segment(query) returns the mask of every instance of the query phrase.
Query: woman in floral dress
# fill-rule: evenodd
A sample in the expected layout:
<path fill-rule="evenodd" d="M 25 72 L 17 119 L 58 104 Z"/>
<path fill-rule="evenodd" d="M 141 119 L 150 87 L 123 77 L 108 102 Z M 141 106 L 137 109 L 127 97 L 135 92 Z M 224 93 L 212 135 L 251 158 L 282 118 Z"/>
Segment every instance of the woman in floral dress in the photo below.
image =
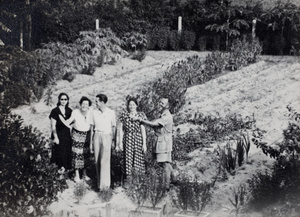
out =
<path fill-rule="evenodd" d="M 120 117 L 120 149 L 123 150 L 123 158 L 122 171 L 125 179 L 129 177 L 133 169 L 136 171 L 143 173 L 145 172 L 145 159 L 144 154 L 147 150 L 146 141 L 146 134 L 144 126 L 138 122 L 133 120 L 132 118 L 137 118 L 146 119 L 145 113 L 137 111 L 138 104 L 136 98 L 129 98 L 127 102 L 127 110 L 122 113 Z"/>

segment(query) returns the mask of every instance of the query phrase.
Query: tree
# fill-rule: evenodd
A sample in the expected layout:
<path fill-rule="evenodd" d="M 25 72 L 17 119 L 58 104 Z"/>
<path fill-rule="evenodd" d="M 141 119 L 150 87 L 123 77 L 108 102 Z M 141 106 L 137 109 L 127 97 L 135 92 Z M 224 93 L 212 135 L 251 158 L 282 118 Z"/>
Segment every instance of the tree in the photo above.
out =
<path fill-rule="evenodd" d="M 260 18 L 263 22 L 267 24 L 267 28 L 273 32 L 269 34 L 277 33 L 279 37 L 279 42 L 277 42 L 276 47 L 280 54 L 283 54 L 283 49 L 285 46 L 289 50 L 292 45 L 291 44 L 293 37 L 297 38 L 299 43 L 300 17 L 300 8 L 295 5 L 289 2 L 285 3 L 278 1 L 274 7 L 261 14 Z"/>
<path fill-rule="evenodd" d="M 213 31 L 224 33 L 226 34 L 226 49 L 228 49 L 229 36 L 230 37 L 240 36 L 240 30 L 243 28 L 249 28 L 249 25 L 243 16 L 243 8 L 238 6 L 232 6 L 229 1 L 220 1 L 217 3 L 215 3 L 211 5 L 210 10 L 207 11 L 207 15 L 208 19 L 212 20 L 213 24 L 209 24 L 204 28 Z"/>

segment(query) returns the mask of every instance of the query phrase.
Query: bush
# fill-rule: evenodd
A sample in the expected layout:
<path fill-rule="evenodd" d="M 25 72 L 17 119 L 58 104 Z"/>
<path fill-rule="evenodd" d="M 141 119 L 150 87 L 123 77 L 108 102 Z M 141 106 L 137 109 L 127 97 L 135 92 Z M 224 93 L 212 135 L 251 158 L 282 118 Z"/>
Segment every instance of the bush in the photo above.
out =
<path fill-rule="evenodd" d="M 153 33 L 154 37 L 156 40 L 156 45 L 158 49 L 162 50 L 166 50 L 168 47 L 169 42 L 168 44 L 169 33 L 170 31 L 168 27 L 163 27 L 161 28 L 157 28 Z"/>
<path fill-rule="evenodd" d="M 181 34 L 179 34 L 177 30 L 172 30 L 171 32 L 170 30 L 169 39 L 170 49 L 176 51 L 180 50 L 181 46 L 180 48 Z"/>
<path fill-rule="evenodd" d="M 210 76 L 222 73 L 225 69 L 228 63 L 228 58 L 226 54 L 224 53 L 219 51 L 215 51 L 210 54 L 207 55 L 205 61 L 205 69 Z"/>
<path fill-rule="evenodd" d="M 205 182 L 200 182 L 200 180 L 196 177 L 193 178 L 188 176 L 187 174 L 183 174 L 179 177 L 178 184 L 175 189 L 176 193 L 172 198 L 175 205 L 179 208 L 185 211 L 187 211 L 189 207 L 190 209 L 199 213 L 204 209 L 206 205 L 210 202 L 212 194 L 212 190 L 213 184 Z"/>
<path fill-rule="evenodd" d="M 22 84 L 18 84 L 18 83 L 12 86 L 8 86 L 5 92 L 4 93 L 4 105 L 7 105 L 11 107 L 11 108 L 15 108 L 23 104 L 29 104 L 30 102 L 31 95 L 30 88 L 27 86 Z"/>
<path fill-rule="evenodd" d="M 291 116 L 298 122 L 296 123 L 289 123 L 287 129 L 283 131 L 284 138 L 283 141 L 276 144 L 277 147 L 269 146 L 267 144 L 260 141 L 258 135 L 253 139 L 254 143 L 260 148 L 262 148 L 263 152 L 271 157 L 276 159 L 271 173 L 261 174 L 256 175 L 250 180 L 251 196 L 250 204 L 255 208 L 259 210 L 271 205 L 281 202 L 284 207 L 288 207 L 288 209 L 299 209 L 300 197 L 300 189 L 299 185 L 300 179 L 300 163 L 299 159 L 300 153 L 300 140 L 299 113 L 295 112 L 289 105 L 288 107 Z M 289 216 L 286 212 L 285 216 Z"/>
<path fill-rule="evenodd" d="M 201 51 L 205 51 L 207 47 L 207 36 L 202 36 L 200 37 L 199 37 L 196 43 L 196 46 L 197 50 Z"/>
<path fill-rule="evenodd" d="M 22 51 L 17 47 L 6 46 L 8 47 L 0 47 L 0 56 L 3 58 L 1 62 L 0 73 L 0 93 L 4 95 L 3 103 L 6 105 L 14 108 L 22 104 L 30 103 L 31 99 L 35 98 L 38 99 L 42 98 L 44 88 L 49 79 L 48 78 L 49 75 L 44 74 L 39 71 L 38 62 L 37 56 L 33 53 Z"/>
<path fill-rule="evenodd" d="M 57 199 L 57 193 L 66 188 L 66 184 L 65 179 L 58 174 L 57 167 L 50 163 L 49 151 L 46 147 L 48 143 L 37 131 L 30 126 L 24 126 L 20 117 L 9 113 L 4 107 L 0 115 L 0 138 L 1 142 L 0 151 L 0 172 L 0 194 L 2 195 L 0 201 L 0 216 L 24 216 L 29 212 L 33 212 L 38 216 L 47 214 L 46 206 L 48 205 Z"/>
<path fill-rule="evenodd" d="M 122 158 L 123 152 L 119 151 L 116 151 L 114 148 L 111 153 L 111 177 L 112 187 L 116 187 L 121 185 L 122 177 L 122 164 L 123 156 Z"/>
<path fill-rule="evenodd" d="M 122 37 L 123 43 L 122 47 L 127 51 L 129 51 L 133 52 L 139 50 L 145 50 L 147 47 L 147 42 L 146 35 L 135 32 L 131 32 L 127 33 Z"/>
<path fill-rule="evenodd" d="M 196 38 L 196 34 L 194 32 L 188 31 L 183 31 L 182 34 L 181 42 L 182 44 L 182 49 L 185 50 L 191 50 L 193 47 L 195 43 Z"/>
<path fill-rule="evenodd" d="M 197 113 L 189 116 L 182 120 L 177 122 L 176 124 L 190 123 L 197 126 L 197 129 L 190 129 L 187 133 L 183 134 L 178 130 L 174 135 L 174 139 L 172 156 L 174 160 L 178 160 L 180 161 L 188 159 L 187 154 L 199 148 L 208 147 L 213 143 L 217 141 L 224 141 L 225 137 L 231 137 L 238 132 L 247 130 L 252 128 L 256 120 L 248 117 L 243 119 L 239 115 L 233 114 L 234 115 L 229 115 L 223 118 L 218 116 L 209 115 L 205 116 L 205 115 Z M 249 152 L 249 147 L 245 145 L 249 140 L 246 135 L 242 134 L 244 147 L 243 148 L 247 154 L 248 150 Z M 222 166 L 225 168 L 228 166 L 228 162 L 226 160 Z M 222 165 L 222 158 L 220 155 L 220 162 Z M 227 154 L 223 156 L 227 158 Z M 244 135 L 246 138 L 244 140 Z M 230 149 L 231 153 L 233 151 Z"/>
<path fill-rule="evenodd" d="M 250 42 L 245 39 L 241 40 L 237 39 L 238 40 L 234 40 L 232 44 L 230 49 L 229 56 L 228 65 L 225 67 L 231 70 L 237 70 L 252 63 L 258 62 L 257 61 L 258 57 L 261 53 L 262 52 L 262 48 L 259 42 L 256 38 L 253 42 Z"/>
<path fill-rule="evenodd" d="M 143 50 L 138 50 L 133 53 L 132 58 L 132 59 L 137 60 L 140 62 L 141 62 L 145 59 L 146 55 L 146 49 L 141 49 Z"/>

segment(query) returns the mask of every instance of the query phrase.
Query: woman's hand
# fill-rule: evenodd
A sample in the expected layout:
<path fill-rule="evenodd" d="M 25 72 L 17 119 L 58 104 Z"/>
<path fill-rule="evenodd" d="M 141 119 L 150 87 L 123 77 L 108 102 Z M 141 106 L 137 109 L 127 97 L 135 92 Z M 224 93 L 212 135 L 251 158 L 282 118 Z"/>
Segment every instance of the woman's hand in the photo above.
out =
<path fill-rule="evenodd" d="M 94 152 L 93 144 L 94 143 L 90 142 L 90 153 L 93 154 Z"/>
<path fill-rule="evenodd" d="M 139 117 L 134 116 L 133 118 L 132 116 L 132 120 L 135 121 L 141 122 L 141 118 Z"/>
<path fill-rule="evenodd" d="M 59 140 L 58 137 L 55 137 L 53 142 L 58 145 L 59 144 Z"/>
<path fill-rule="evenodd" d="M 147 151 L 147 147 L 144 143 L 143 145 L 143 152 L 146 153 Z"/>

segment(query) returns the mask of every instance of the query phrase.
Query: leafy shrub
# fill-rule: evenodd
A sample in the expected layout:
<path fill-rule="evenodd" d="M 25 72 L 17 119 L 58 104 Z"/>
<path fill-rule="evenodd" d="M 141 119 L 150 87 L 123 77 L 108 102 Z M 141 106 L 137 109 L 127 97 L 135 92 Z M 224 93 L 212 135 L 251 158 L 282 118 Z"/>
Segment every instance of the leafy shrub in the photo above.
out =
<path fill-rule="evenodd" d="M 153 34 L 155 39 L 156 39 L 157 44 L 156 44 L 158 49 L 162 50 L 166 50 L 168 46 L 169 31 L 170 31 L 168 27 L 161 27 L 163 28 L 158 28 L 154 30 Z"/>
<path fill-rule="evenodd" d="M 5 105 L 9 105 L 11 108 L 15 108 L 21 104 L 29 104 L 31 96 L 31 93 L 29 87 L 25 85 L 21 84 L 16 84 L 13 86 L 9 86 L 4 93 Z"/>
<path fill-rule="evenodd" d="M 0 191 L 1 195 L 0 204 L 0 216 L 25 216 L 29 208 L 37 214 L 35 215 L 43 215 L 47 214 L 46 206 L 48 205 L 57 199 L 57 193 L 66 188 L 66 184 L 65 179 L 58 174 L 56 165 L 50 164 L 49 150 L 46 147 L 48 142 L 34 129 L 30 126 L 24 126 L 22 119 L 18 116 L 11 114 L 3 107 L 0 117 L 0 138 L 1 142 L 0 151 L 0 158 L 1 162 L 0 167 L 1 172 L 0 175 Z"/>
<path fill-rule="evenodd" d="M 278 200 L 280 196 L 278 193 L 280 189 L 279 190 L 279 185 L 280 183 L 275 179 L 271 176 L 273 175 L 268 172 L 264 172 L 266 173 L 258 173 L 254 175 L 253 176 L 249 182 L 249 187 L 251 194 L 250 201 L 249 201 L 251 206 L 257 210 L 260 210 L 268 206 L 273 203 L 274 203 Z"/>
<path fill-rule="evenodd" d="M 121 184 L 122 176 L 122 158 L 122 152 L 118 151 L 117 152 L 114 148 L 111 152 L 111 178 L 112 186 L 115 187 L 119 186 Z"/>
<path fill-rule="evenodd" d="M 231 70 L 237 70 L 252 63 L 256 62 L 258 57 L 261 53 L 262 52 L 262 48 L 260 45 L 258 40 L 256 38 L 254 41 L 250 42 L 245 39 L 241 40 L 238 39 L 233 41 L 233 43 L 230 48 L 228 64 L 226 67 L 227 68 Z"/>
<path fill-rule="evenodd" d="M 190 129 L 187 133 L 183 134 L 178 130 L 174 135 L 174 139 L 172 156 L 174 160 L 188 160 L 187 154 L 199 148 L 208 147 L 213 143 L 217 141 L 224 141 L 225 137 L 233 137 L 232 135 L 240 131 L 244 131 L 252 128 L 255 122 L 254 118 L 247 117 L 243 119 L 243 118 L 236 114 L 228 115 L 224 118 L 218 116 L 208 115 L 206 116 L 200 113 L 195 113 L 197 114 L 187 116 L 186 118 L 182 120 L 177 122 L 177 124 L 192 123 L 198 127 L 195 129 Z M 226 148 L 226 152 L 220 156 L 220 162 L 224 168 L 228 168 L 227 152 L 228 150 Z M 251 146 L 243 146 L 243 147 L 247 154 L 248 150 Z M 243 140 L 244 145 L 248 140 Z M 232 153 L 233 151 L 230 149 Z"/>
<path fill-rule="evenodd" d="M 108 188 L 109 189 L 100 190 L 99 194 L 98 194 L 102 201 L 105 202 L 109 202 L 111 199 L 113 195 L 112 189 Z"/>
<path fill-rule="evenodd" d="M 170 32 L 169 37 L 169 41 L 170 49 L 176 51 L 180 50 L 181 46 L 180 48 L 181 34 L 179 34 L 177 30 L 173 30 L 171 31 Z"/>
<path fill-rule="evenodd" d="M 237 166 L 237 165 L 241 167 L 244 162 L 247 162 L 248 158 L 248 153 L 250 149 L 250 142 L 249 137 L 247 132 L 247 134 L 240 132 L 242 133 L 238 133 L 235 137 L 224 146 L 223 149 L 219 147 L 220 163 L 220 164 L 219 168 L 225 170 L 230 173 L 234 173 Z M 230 146 L 236 145 L 235 149 Z M 246 157 L 246 161 L 245 160 L 245 155 Z"/>
<path fill-rule="evenodd" d="M 196 44 L 197 49 L 200 51 L 205 51 L 207 47 L 207 36 L 202 36 L 198 38 Z"/>
<path fill-rule="evenodd" d="M 212 189 L 213 185 L 210 183 L 204 182 L 200 182 L 200 180 L 196 177 L 193 178 L 188 176 L 187 174 L 183 174 L 179 177 L 178 182 L 178 184 L 175 189 L 176 193 L 172 198 L 175 205 L 179 208 L 185 211 L 187 211 L 189 207 L 190 209 L 199 213 L 204 209 L 206 205 L 210 202 L 212 194 Z"/>
<path fill-rule="evenodd" d="M 236 172 L 235 171 L 237 160 L 237 152 L 232 149 L 230 145 L 230 143 L 227 143 L 225 147 L 222 150 L 220 147 L 220 164 L 223 166 L 221 167 L 225 169 L 230 173 Z"/>
<path fill-rule="evenodd" d="M 227 55 L 224 53 L 219 51 L 215 51 L 210 54 L 207 55 L 205 61 L 205 70 L 211 75 L 219 74 L 223 72 L 225 69 L 227 65 L 228 59 Z"/>
<path fill-rule="evenodd" d="M 233 70 L 237 70 L 252 63 L 257 62 L 260 54 L 261 54 L 262 48 L 258 40 L 256 38 L 254 41 L 250 42 L 245 39 L 241 40 L 235 39 L 232 44 L 229 52 L 224 52 L 216 51 L 211 53 L 207 55 L 205 62 L 205 70 L 207 70 L 210 75 L 220 74 L 226 69 Z"/>
<path fill-rule="evenodd" d="M 75 73 L 71 72 L 66 72 L 62 78 L 64 80 L 68 80 L 66 81 L 72 82 L 75 78 Z"/>
<path fill-rule="evenodd" d="M 300 179 L 300 164 L 299 159 L 300 151 L 299 144 L 300 140 L 299 113 L 294 111 L 289 105 L 290 116 L 295 119 L 298 123 L 289 123 L 288 127 L 283 132 L 284 137 L 282 142 L 277 143 L 275 147 L 268 146 L 266 143 L 261 142 L 262 134 L 254 135 L 253 141 L 258 147 L 262 148 L 263 152 L 276 160 L 273 166 L 271 173 L 261 174 L 256 175 L 250 180 L 251 196 L 250 204 L 256 209 L 260 209 L 279 202 L 284 202 L 285 206 L 289 206 L 289 208 L 300 209 L 297 205 L 300 201 L 299 194 L 300 196 L 300 189 L 299 185 Z"/>
<path fill-rule="evenodd" d="M 229 200 L 234 207 L 234 209 L 230 211 L 232 212 L 234 211 L 237 217 L 246 203 L 247 197 L 247 193 L 245 184 L 240 184 L 242 185 L 238 186 L 237 190 L 235 189 L 233 189 L 233 193 L 234 199 L 229 198 Z"/>
<path fill-rule="evenodd" d="M 148 200 L 151 204 L 153 209 L 155 208 L 158 203 L 162 200 L 165 195 L 165 184 L 163 180 L 163 173 L 162 168 L 155 164 L 148 168 L 146 173 L 141 173 L 133 169 L 132 173 L 129 179 L 127 184 L 126 193 L 138 206 L 139 207 L 143 205 Z"/>
<path fill-rule="evenodd" d="M 191 50 L 193 47 L 195 43 L 196 38 L 196 34 L 194 32 L 188 31 L 184 31 L 183 30 L 182 35 L 181 41 L 183 50 Z"/>
<path fill-rule="evenodd" d="M 158 203 L 162 201 L 162 200 L 165 195 L 165 184 L 163 180 L 163 173 L 162 168 L 158 168 L 152 167 L 147 169 L 146 178 L 147 185 L 149 189 L 148 196 L 151 203 L 153 209 L 155 208 Z"/>
<path fill-rule="evenodd" d="M 88 66 L 83 68 L 81 73 L 87 75 L 93 75 L 95 71 L 96 70 L 94 65 L 90 64 Z"/>
<path fill-rule="evenodd" d="M 126 193 L 132 201 L 136 203 L 138 206 L 139 207 L 143 205 L 146 201 L 148 197 L 148 188 L 146 180 L 146 177 L 144 173 L 141 173 L 133 169 L 130 177 L 128 180 L 127 184 Z"/>
<path fill-rule="evenodd" d="M 12 107 L 16 107 L 21 104 L 31 103 L 29 102 L 34 98 L 39 99 L 42 97 L 44 88 L 48 79 L 48 75 L 41 74 L 38 68 L 38 60 L 36 55 L 32 53 L 23 51 L 16 47 L 10 46 L 5 47 L 0 47 L 0 56 L 3 58 L 1 62 L 0 73 L 0 82 L 1 86 L 0 91 L 3 95 L 4 104 Z"/>
<path fill-rule="evenodd" d="M 47 89 L 46 90 L 44 102 L 45 102 L 47 106 L 51 106 L 53 103 L 53 99 L 52 97 L 54 85 L 49 85 Z"/>
<path fill-rule="evenodd" d="M 117 37 L 111 30 L 112 29 L 109 28 L 105 29 L 100 29 L 93 31 L 86 31 L 80 32 L 80 37 L 76 40 L 75 44 L 81 45 L 82 50 L 86 52 L 85 53 L 89 55 L 91 63 L 94 65 L 94 64 L 96 60 L 91 57 L 96 57 L 101 54 L 101 50 L 105 50 L 105 59 L 104 63 L 108 63 L 121 57 L 122 56 L 126 55 L 126 53 L 122 50 L 121 46 L 122 44 L 122 40 Z M 87 63 L 83 66 L 88 66 L 88 61 Z"/>
<path fill-rule="evenodd" d="M 132 59 L 137 60 L 140 62 L 141 62 L 145 59 L 146 55 L 146 49 L 141 49 L 143 50 L 138 50 L 133 53 L 132 58 Z"/>
<path fill-rule="evenodd" d="M 76 183 L 73 191 L 74 193 L 75 198 L 77 201 L 78 202 L 83 198 L 86 193 L 86 187 L 87 189 L 85 182 L 81 181 L 81 182 Z"/>
<path fill-rule="evenodd" d="M 128 32 L 130 33 L 126 33 L 122 38 L 123 42 L 123 46 L 122 46 L 126 51 L 130 51 L 132 52 L 138 50 L 145 50 L 147 47 L 147 42 L 146 35 L 135 32 Z"/>

